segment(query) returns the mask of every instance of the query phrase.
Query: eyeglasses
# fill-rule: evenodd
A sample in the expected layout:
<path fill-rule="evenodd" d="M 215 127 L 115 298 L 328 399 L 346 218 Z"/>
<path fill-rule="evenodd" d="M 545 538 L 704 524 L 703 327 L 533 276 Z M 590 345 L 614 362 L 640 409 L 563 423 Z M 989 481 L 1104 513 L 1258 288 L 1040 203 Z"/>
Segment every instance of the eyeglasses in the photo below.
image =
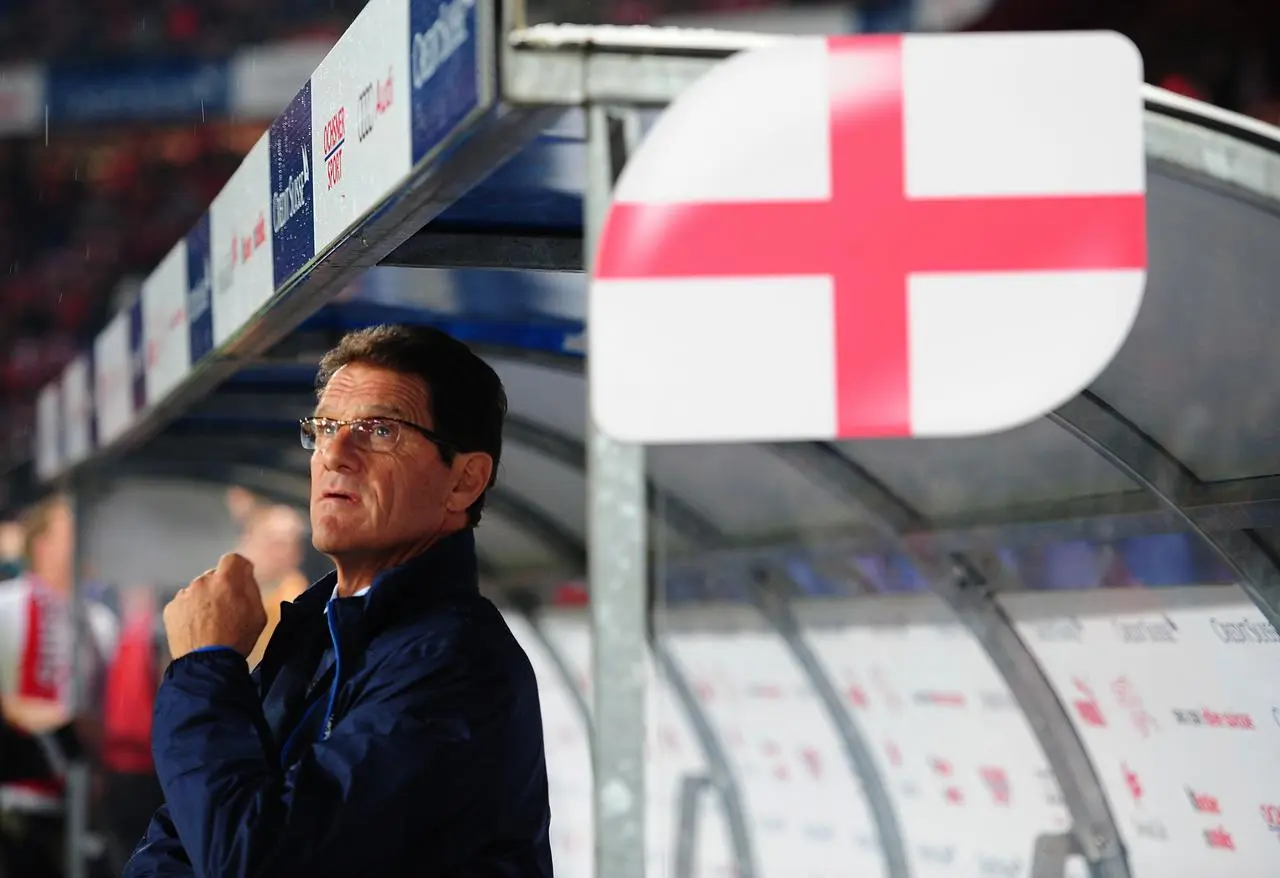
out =
<path fill-rule="evenodd" d="M 313 451 L 319 446 L 333 440 L 344 426 L 349 428 L 354 442 L 360 448 L 379 453 L 391 452 L 399 443 L 406 427 L 419 433 L 428 440 L 450 451 L 458 451 L 457 447 L 431 430 L 411 422 L 394 418 L 380 417 L 343 420 L 311 416 L 300 420 L 300 441 L 304 449 Z"/>

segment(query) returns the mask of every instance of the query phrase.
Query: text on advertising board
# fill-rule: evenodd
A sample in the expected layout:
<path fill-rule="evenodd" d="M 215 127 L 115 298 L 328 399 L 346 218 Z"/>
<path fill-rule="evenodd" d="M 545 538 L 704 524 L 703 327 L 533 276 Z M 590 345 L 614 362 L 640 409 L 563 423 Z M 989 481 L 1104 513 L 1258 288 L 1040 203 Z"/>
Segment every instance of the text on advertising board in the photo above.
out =
<path fill-rule="evenodd" d="M 433 152 L 480 103 L 480 90 L 476 33 L 477 13 L 475 0 L 412 0 L 410 8 L 410 72 L 412 91 L 413 160 L 415 164 Z"/>
<path fill-rule="evenodd" d="M 312 93 L 309 81 L 269 129 L 269 157 L 271 186 L 272 238 L 274 286 L 277 290 L 315 255 L 313 185 L 311 170 L 312 134 Z"/>

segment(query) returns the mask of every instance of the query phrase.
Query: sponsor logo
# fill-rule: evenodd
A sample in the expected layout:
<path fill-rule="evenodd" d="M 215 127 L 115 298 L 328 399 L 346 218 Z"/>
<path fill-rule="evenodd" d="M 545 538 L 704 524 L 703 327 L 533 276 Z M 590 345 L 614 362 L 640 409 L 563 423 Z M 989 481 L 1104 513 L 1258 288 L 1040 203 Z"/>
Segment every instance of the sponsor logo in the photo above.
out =
<path fill-rule="evenodd" d="M 1134 831 L 1137 836 L 1150 840 L 1161 841 L 1166 841 L 1168 837 L 1167 827 L 1159 820 L 1145 819 L 1139 817 L 1133 822 Z M 1125 762 L 1121 766 L 1124 775 L 1125 783 L 1136 806 L 1140 808 L 1145 794 L 1145 790 L 1139 777 Z"/>
<path fill-rule="evenodd" d="M 306 186 L 311 180 L 310 169 L 310 162 L 305 146 L 301 151 L 301 169 L 299 173 L 291 177 L 283 190 L 273 195 L 273 230 L 279 233 L 291 219 L 307 205 Z"/>
<path fill-rule="evenodd" d="M 854 684 L 847 687 L 846 694 L 849 701 L 854 707 L 865 709 L 869 706 L 869 701 L 865 689 L 858 685 Z"/>
<path fill-rule="evenodd" d="M 934 863 L 942 865 L 948 865 L 953 862 L 955 855 L 955 849 L 953 846 L 933 845 L 922 845 L 917 848 L 920 859 L 924 862 Z"/>
<path fill-rule="evenodd" d="M 340 107 L 326 122 L 322 134 L 323 158 L 326 172 L 327 192 L 342 182 L 343 168 L 343 151 L 346 141 L 346 107 Z"/>
<path fill-rule="evenodd" d="M 1122 770 L 1124 774 L 1126 785 L 1135 803 L 1140 805 L 1145 791 L 1137 774 L 1129 768 L 1127 764 L 1122 764 Z"/>
<path fill-rule="evenodd" d="M 1033 636 L 1041 642 L 1082 642 L 1083 625 L 1077 617 L 1065 617 L 1035 623 L 1030 626 Z"/>
<path fill-rule="evenodd" d="M 1280 836 L 1280 806 L 1271 804 L 1264 804 L 1259 806 L 1259 812 L 1265 824 L 1270 831 Z"/>
<path fill-rule="evenodd" d="M 412 43 L 411 75 L 413 88 L 420 89 L 432 78 L 439 68 L 461 48 L 469 38 L 467 16 L 474 7 L 476 0 L 449 0 L 441 4 L 437 18 L 425 31 L 414 33 Z"/>
<path fill-rule="evenodd" d="M 954 775 L 954 769 L 951 763 L 947 760 L 931 756 L 929 763 L 930 769 L 936 776 L 950 780 Z M 965 802 L 963 791 L 953 783 L 948 782 L 943 789 L 943 798 L 946 803 L 952 805 L 961 805 Z"/>
<path fill-rule="evenodd" d="M 1243 730 L 1255 730 L 1254 719 L 1246 713 L 1222 712 L 1202 708 L 1200 709 L 1175 709 L 1173 712 L 1176 722 L 1181 725 L 1215 728 L 1225 728 Z"/>
<path fill-rule="evenodd" d="M 980 856 L 978 860 L 979 874 L 985 876 L 999 876 L 999 878 L 1017 878 L 1023 874 L 1023 862 L 1018 859 L 1004 859 L 984 856 Z"/>
<path fill-rule="evenodd" d="M 1010 789 L 1007 773 L 1004 769 L 997 767 L 981 767 L 978 772 L 996 804 L 1002 806 L 1009 806 L 1011 798 Z"/>
<path fill-rule="evenodd" d="M 1221 814 L 1221 807 L 1219 801 L 1216 797 L 1207 794 L 1195 792 L 1189 785 L 1185 789 L 1193 809 L 1199 813 L 1214 814 Z"/>
<path fill-rule="evenodd" d="M 1211 628 L 1220 641 L 1230 644 L 1271 644 L 1280 643 L 1280 636 L 1272 626 L 1264 620 L 1221 621 L 1215 618 L 1210 618 Z"/>
<path fill-rule="evenodd" d="M 926 691 L 913 693 L 912 701 L 917 704 L 953 708 L 963 708 L 966 704 L 966 698 L 962 693 L 954 692 L 939 692 Z"/>
<path fill-rule="evenodd" d="M 1223 827 L 1218 827 L 1204 830 L 1203 833 L 1207 846 L 1212 849 L 1232 851 L 1236 851 L 1236 848 L 1233 836 Z"/>
<path fill-rule="evenodd" d="M 389 68 L 386 78 L 365 84 L 357 99 L 357 139 L 361 142 L 371 135 L 376 126 L 377 119 L 386 113 L 392 105 L 394 92 L 393 83 L 394 68 Z"/>
<path fill-rule="evenodd" d="M 801 756 L 802 760 L 812 777 L 819 780 L 823 774 L 823 766 L 821 756 L 817 750 L 811 747 L 804 747 L 801 751 Z"/>
<path fill-rule="evenodd" d="M 1178 627 L 1167 615 L 1158 620 L 1139 620 L 1135 621 L 1121 620 L 1116 620 L 1113 624 L 1120 636 L 1121 641 L 1125 643 L 1178 643 Z"/>
<path fill-rule="evenodd" d="M 1128 677 L 1121 677 L 1112 682 L 1112 690 L 1119 704 L 1127 711 L 1131 721 L 1144 739 L 1160 728 L 1154 716 L 1145 709 L 1144 702 L 1134 689 Z"/>
<path fill-rule="evenodd" d="M 1073 678 L 1073 684 L 1079 696 L 1073 703 L 1080 718 L 1085 724 L 1097 727 L 1106 727 L 1107 723 L 1101 711 L 1100 703 L 1089 686 L 1083 681 L 1078 678 Z"/>

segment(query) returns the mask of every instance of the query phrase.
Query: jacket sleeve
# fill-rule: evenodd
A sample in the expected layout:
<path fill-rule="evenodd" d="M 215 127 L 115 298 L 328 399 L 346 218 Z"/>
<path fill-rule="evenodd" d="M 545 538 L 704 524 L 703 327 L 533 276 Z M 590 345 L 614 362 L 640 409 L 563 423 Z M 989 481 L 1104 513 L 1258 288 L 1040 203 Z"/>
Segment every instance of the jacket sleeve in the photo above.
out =
<path fill-rule="evenodd" d="M 123 871 L 122 878 L 194 878 L 195 872 L 178 836 L 166 806 L 162 806 L 153 817 L 142 840 L 135 849 Z"/>
<path fill-rule="evenodd" d="M 279 768 L 245 659 L 229 650 L 191 654 L 173 663 L 158 694 L 153 739 L 157 771 L 173 823 L 198 878 L 323 878 L 399 871 L 398 855 L 411 838 L 413 849 L 433 851 L 423 874 L 449 871 L 452 864 L 465 862 L 480 842 L 477 834 L 485 819 L 510 808 L 511 774 L 503 752 L 503 717 L 510 717 L 510 681 L 485 663 L 468 661 L 458 649 L 411 648 L 388 658 L 324 741 L 312 744 L 287 773 Z M 128 878 L 150 874 L 130 871 Z"/>

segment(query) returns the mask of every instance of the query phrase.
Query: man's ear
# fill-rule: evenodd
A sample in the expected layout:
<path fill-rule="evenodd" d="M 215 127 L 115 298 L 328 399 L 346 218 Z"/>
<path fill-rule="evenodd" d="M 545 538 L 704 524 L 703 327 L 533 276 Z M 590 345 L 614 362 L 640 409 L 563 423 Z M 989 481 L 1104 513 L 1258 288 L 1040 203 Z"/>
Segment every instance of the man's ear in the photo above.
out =
<path fill-rule="evenodd" d="M 494 467 L 493 459 L 489 454 L 482 452 L 459 453 L 453 462 L 454 483 L 445 507 L 452 512 L 463 512 L 471 506 L 487 488 L 493 475 Z"/>

